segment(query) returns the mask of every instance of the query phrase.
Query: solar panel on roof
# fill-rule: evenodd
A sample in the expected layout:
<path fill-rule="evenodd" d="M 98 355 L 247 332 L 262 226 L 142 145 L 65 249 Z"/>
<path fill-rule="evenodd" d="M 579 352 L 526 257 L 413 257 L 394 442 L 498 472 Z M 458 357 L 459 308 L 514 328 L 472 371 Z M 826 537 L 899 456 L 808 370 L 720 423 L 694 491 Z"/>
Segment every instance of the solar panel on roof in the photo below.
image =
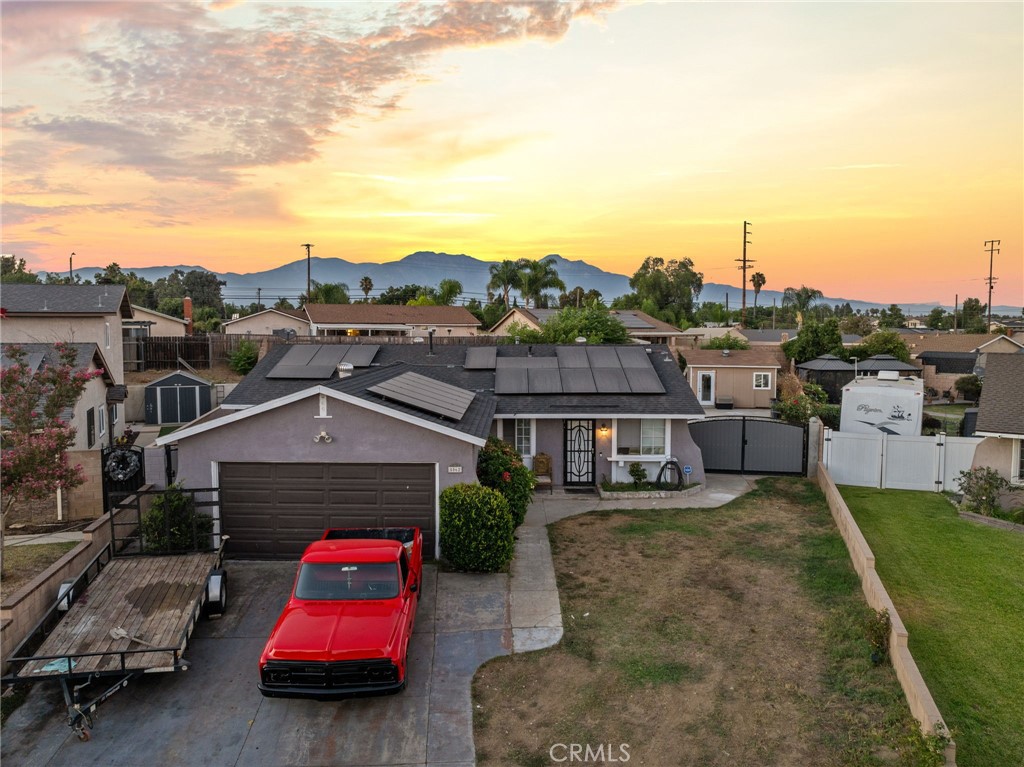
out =
<path fill-rule="evenodd" d="M 623 368 L 651 368 L 650 355 L 645 351 L 646 347 L 636 346 L 630 347 L 617 347 L 616 351 Z"/>
<path fill-rule="evenodd" d="M 613 368 L 600 368 L 596 367 L 591 370 L 593 375 L 596 387 L 597 393 L 629 393 L 631 390 L 624 372 L 622 368 L 617 367 Z"/>
<path fill-rule="evenodd" d="M 495 374 L 495 394 L 525 394 L 529 393 L 528 379 L 528 371 L 524 368 L 498 368 Z"/>
<path fill-rule="evenodd" d="M 568 393 L 596 393 L 597 389 L 592 372 L 589 368 L 563 368 L 559 370 L 561 378 L 563 392 Z"/>
<path fill-rule="evenodd" d="M 615 315 L 618 320 L 628 329 L 646 329 L 653 328 L 654 326 L 632 313 L 623 313 L 621 312 Z"/>
<path fill-rule="evenodd" d="M 267 379 L 292 379 L 325 380 L 333 376 L 339 361 L 346 355 L 346 347 L 335 345 L 326 346 L 316 345 L 291 346 L 283 357 L 267 375 Z"/>
<path fill-rule="evenodd" d="M 285 365 L 280 363 L 267 375 L 267 379 L 293 379 L 326 380 L 336 371 L 336 365 Z"/>
<path fill-rule="evenodd" d="M 635 367 L 631 368 L 627 367 L 624 371 L 632 393 L 664 393 L 665 389 L 653 367 L 646 369 Z"/>
<path fill-rule="evenodd" d="M 556 353 L 559 367 L 564 368 L 589 368 L 590 364 L 585 347 L 560 347 L 556 348 Z"/>
<path fill-rule="evenodd" d="M 347 352 L 350 347 L 338 345 L 331 345 L 329 346 L 320 346 L 307 364 L 312 365 L 336 365 L 346 357 Z"/>
<path fill-rule="evenodd" d="M 587 354 L 591 368 L 617 368 L 621 366 L 618 356 L 614 347 L 587 347 Z"/>
<path fill-rule="evenodd" d="M 496 360 L 496 369 L 516 368 L 520 369 L 539 368 L 558 368 L 558 359 L 554 357 L 503 357 Z"/>
<path fill-rule="evenodd" d="M 344 362 L 351 364 L 355 367 L 368 367 L 381 347 L 378 345 L 372 344 L 364 345 L 360 344 L 348 346 L 347 351 L 343 358 Z"/>
<path fill-rule="evenodd" d="M 495 369 L 496 365 L 496 347 L 472 347 L 467 350 L 466 359 L 464 365 L 464 369 Z"/>
<path fill-rule="evenodd" d="M 278 364 L 290 365 L 291 366 L 308 364 L 320 347 L 315 345 L 297 345 L 290 347 Z"/>
<path fill-rule="evenodd" d="M 556 368 L 530 368 L 528 371 L 528 383 L 529 393 L 534 394 L 550 394 L 559 393 L 563 392 L 560 375 L 560 371 Z"/>
<path fill-rule="evenodd" d="M 457 421 L 461 420 L 475 397 L 475 393 L 416 373 L 406 372 L 368 388 L 367 390 L 390 400 Z"/>

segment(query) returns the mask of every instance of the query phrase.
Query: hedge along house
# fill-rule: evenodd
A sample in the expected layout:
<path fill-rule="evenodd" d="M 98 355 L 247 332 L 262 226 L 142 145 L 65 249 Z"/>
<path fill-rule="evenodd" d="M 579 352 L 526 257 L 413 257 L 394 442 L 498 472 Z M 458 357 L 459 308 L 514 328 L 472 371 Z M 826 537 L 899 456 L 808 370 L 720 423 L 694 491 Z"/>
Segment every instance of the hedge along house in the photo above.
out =
<path fill-rule="evenodd" d="M 628 481 L 629 462 L 645 463 L 652 478 L 669 456 L 692 467 L 691 482 L 704 482 L 702 456 L 690 436 L 687 421 L 704 415 L 666 347 L 614 346 L 499 346 L 356 344 L 275 346 L 215 411 L 155 443 L 177 446 L 177 480 L 189 488 L 219 487 L 222 525 L 231 538 L 231 556 L 293 559 L 328 526 L 420 525 L 428 550 L 436 552 L 439 494 L 446 486 L 475 480 L 476 457 L 490 435 L 515 443 L 530 465 L 537 452 L 551 455 L 555 485 L 592 489 L 603 477 Z"/>

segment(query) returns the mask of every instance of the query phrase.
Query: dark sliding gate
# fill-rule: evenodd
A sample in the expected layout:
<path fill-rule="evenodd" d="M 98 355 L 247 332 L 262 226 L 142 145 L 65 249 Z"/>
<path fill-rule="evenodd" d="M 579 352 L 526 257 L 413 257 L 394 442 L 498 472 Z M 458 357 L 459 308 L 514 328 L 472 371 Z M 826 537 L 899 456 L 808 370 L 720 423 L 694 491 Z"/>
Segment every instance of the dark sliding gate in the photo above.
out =
<path fill-rule="evenodd" d="M 808 435 L 807 427 L 770 419 L 740 417 L 736 418 L 714 418 L 689 423 L 690 434 L 702 453 L 705 472 L 806 475 Z"/>

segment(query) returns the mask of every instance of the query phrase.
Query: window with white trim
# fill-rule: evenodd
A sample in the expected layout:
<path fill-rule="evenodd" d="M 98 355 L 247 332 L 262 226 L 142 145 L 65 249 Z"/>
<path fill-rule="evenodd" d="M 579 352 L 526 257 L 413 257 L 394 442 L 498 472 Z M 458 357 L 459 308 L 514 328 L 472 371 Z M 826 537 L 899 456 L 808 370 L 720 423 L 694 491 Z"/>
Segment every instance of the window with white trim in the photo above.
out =
<path fill-rule="evenodd" d="M 753 375 L 753 388 L 756 390 L 767 390 L 771 389 L 771 374 L 767 372 L 755 372 Z"/>
<path fill-rule="evenodd" d="M 524 456 L 532 455 L 532 421 L 529 419 L 515 419 L 515 446 L 517 451 Z"/>
<path fill-rule="evenodd" d="M 101 439 L 106 434 L 106 427 L 107 415 L 104 406 L 97 409 L 98 421 L 98 434 Z"/>
<path fill-rule="evenodd" d="M 1011 475 L 1011 483 L 1019 485 L 1024 485 L 1024 439 L 1016 439 L 1014 442 L 1014 455 Z"/>
<path fill-rule="evenodd" d="M 119 413 L 117 404 L 113 404 L 111 407 L 111 423 L 116 425 L 119 421 Z"/>
<path fill-rule="evenodd" d="M 616 449 L 618 455 L 662 455 L 666 453 L 665 436 L 665 421 L 661 419 L 619 419 L 617 423 L 617 438 Z"/>
<path fill-rule="evenodd" d="M 111 342 L 110 323 L 105 321 L 104 334 L 105 349 L 111 349 Z"/>

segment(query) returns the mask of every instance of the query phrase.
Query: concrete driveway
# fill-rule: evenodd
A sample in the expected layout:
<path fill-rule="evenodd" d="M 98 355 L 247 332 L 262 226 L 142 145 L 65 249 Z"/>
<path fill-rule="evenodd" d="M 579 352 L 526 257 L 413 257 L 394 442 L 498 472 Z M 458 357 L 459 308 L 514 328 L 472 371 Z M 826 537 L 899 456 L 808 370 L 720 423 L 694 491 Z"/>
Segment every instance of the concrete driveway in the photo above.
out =
<path fill-rule="evenodd" d="M 509 575 L 439 574 L 434 566 L 425 567 L 423 592 L 410 651 L 409 685 L 398 695 L 331 702 L 263 698 L 256 689 L 258 656 L 291 588 L 296 564 L 229 561 L 229 608 L 223 618 L 200 624 L 185 655 L 193 667 L 185 673 L 151 675 L 135 680 L 98 709 L 90 742 L 80 743 L 65 723 L 65 708 L 58 684 L 36 684 L 27 702 L 12 715 L 3 729 L 1 756 L 5 765 L 153 767 L 199 765 L 222 766 L 339 765 L 472 765 L 474 761 L 470 684 L 475 670 L 484 660 L 511 652 Z"/>

